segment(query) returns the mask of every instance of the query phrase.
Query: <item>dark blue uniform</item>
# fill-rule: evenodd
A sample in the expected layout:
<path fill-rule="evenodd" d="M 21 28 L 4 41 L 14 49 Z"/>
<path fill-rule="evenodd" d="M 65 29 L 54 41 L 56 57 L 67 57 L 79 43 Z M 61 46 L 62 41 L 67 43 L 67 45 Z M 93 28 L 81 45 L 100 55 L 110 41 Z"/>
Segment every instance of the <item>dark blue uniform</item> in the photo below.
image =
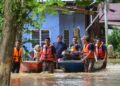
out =
<path fill-rule="evenodd" d="M 53 44 L 56 50 L 57 58 L 62 58 L 62 52 L 67 49 L 67 47 L 65 43 L 61 42 L 57 42 L 53 43 Z"/>

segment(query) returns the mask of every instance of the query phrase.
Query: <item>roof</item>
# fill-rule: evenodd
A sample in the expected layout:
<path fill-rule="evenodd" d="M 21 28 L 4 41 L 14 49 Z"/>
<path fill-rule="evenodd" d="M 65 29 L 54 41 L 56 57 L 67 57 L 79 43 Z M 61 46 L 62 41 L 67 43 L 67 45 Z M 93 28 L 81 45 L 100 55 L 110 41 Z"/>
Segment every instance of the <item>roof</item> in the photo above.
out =
<path fill-rule="evenodd" d="M 64 12 L 68 12 L 69 11 L 68 15 L 70 13 L 78 13 L 78 14 L 93 15 L 97 13 L 96 11 L 92 11 L 88 9 L 85 9 L 85 7 L 79 7 L 79 6 L 77 6 L 74 4 L 75 0 L 60 0 L 64 2 L 67 2 L 67 5 L 63 6 L 63 7 L 57 7 L 55 9 L 64 13 Z M 37 2 L 46 2 L 47 0 L 37 0 Z M 90 4 L 94 4 L 96 0 L 93 0 L 93 3 Z M 49 0 L 48 0 L 49 1 Z"/>
<path fill-rule="evenodd" d="M 113 3 L 109 4 L 109 10 L 107 15 L 108 19 L 108 24 L 115 25 L 120 25 L 120 12 L 119 7 L 120 9 L 120 3 Z M 100 22 L 104 22 L 104 15 L 102 11 L 100 11 L 99 14 Z"/>
<path fill-rule="evenodd" d="M 98 12 L 94 11 L 86 10 L 87 9 L 75 6 L 63 6 L 65 7 L 58 8 L 58 10 L 63 11 L 67 10 L 74 13 L 74 12 L 79 14 L 92 15 L 96 14 Z"/>

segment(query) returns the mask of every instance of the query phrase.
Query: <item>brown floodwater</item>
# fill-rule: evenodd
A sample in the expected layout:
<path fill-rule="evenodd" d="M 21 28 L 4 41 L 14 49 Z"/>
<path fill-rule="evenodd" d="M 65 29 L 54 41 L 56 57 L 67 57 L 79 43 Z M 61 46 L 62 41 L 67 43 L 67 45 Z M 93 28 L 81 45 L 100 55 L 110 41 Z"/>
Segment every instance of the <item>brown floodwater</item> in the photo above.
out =
<path fill-rule="evenodd" d="M 109 64 L 107 67 L 107 69 L 99 71 L 92 73 L 56 73 L 52 74 L 44 73 L 24 73 L 16 74 L 12 74 L 11 85 L 12 86 L 120 86 L 120 64 L 118 65 L 119 64 L 113 65 L 114 64 Z"/>

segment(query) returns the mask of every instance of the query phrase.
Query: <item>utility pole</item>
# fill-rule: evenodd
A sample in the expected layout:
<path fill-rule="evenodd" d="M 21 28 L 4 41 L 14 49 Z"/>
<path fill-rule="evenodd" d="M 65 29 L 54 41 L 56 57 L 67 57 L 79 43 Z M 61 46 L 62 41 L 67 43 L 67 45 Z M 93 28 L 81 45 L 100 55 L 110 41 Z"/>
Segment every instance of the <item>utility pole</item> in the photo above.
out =
<path fill-rule="evenodd" d="M 108 44 L 108 19 L 107 15 L 108 9 L 108 0 L 105 0 L 104 5 L 104 18 L 105 30 L 105 42 L 107 46 Z"/>

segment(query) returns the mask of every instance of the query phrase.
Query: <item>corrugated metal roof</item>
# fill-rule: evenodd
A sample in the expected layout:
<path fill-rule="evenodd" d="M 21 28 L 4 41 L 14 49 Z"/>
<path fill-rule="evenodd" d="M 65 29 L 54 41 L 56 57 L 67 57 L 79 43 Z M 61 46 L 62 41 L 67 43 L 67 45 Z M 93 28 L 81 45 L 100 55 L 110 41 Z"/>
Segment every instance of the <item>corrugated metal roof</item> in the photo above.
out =
<path fill-rule="evenodd" d="M 120 7 L 120 3 L 113 3 L 109 4 L 109 10 L 107 15 L 108 19 L 108 24 L 111 25 L 120 25 L 120 9 L 119 11 Z M 102 11 L 99 11 L 99 14 L 100 22 L 104 22 L 104 15 Z"/>
<path fill-rule="evenodd" d="M 109 4 L 109 9 L 111 10 L 108 11 L 108 15 L 107 16 L 109 21 L 114 21 L 118 20 L 116 21 L 120 20 L 120 9 L 119 11 L 120 7 L 120 3 L 116 3 L 112 4 Z M 103 17 L 99 20 L 104 21 L 104 16 L 101 15 L 104 13 L 100 12 L 99 14 L 101 14 L 99 15 Z"/>

